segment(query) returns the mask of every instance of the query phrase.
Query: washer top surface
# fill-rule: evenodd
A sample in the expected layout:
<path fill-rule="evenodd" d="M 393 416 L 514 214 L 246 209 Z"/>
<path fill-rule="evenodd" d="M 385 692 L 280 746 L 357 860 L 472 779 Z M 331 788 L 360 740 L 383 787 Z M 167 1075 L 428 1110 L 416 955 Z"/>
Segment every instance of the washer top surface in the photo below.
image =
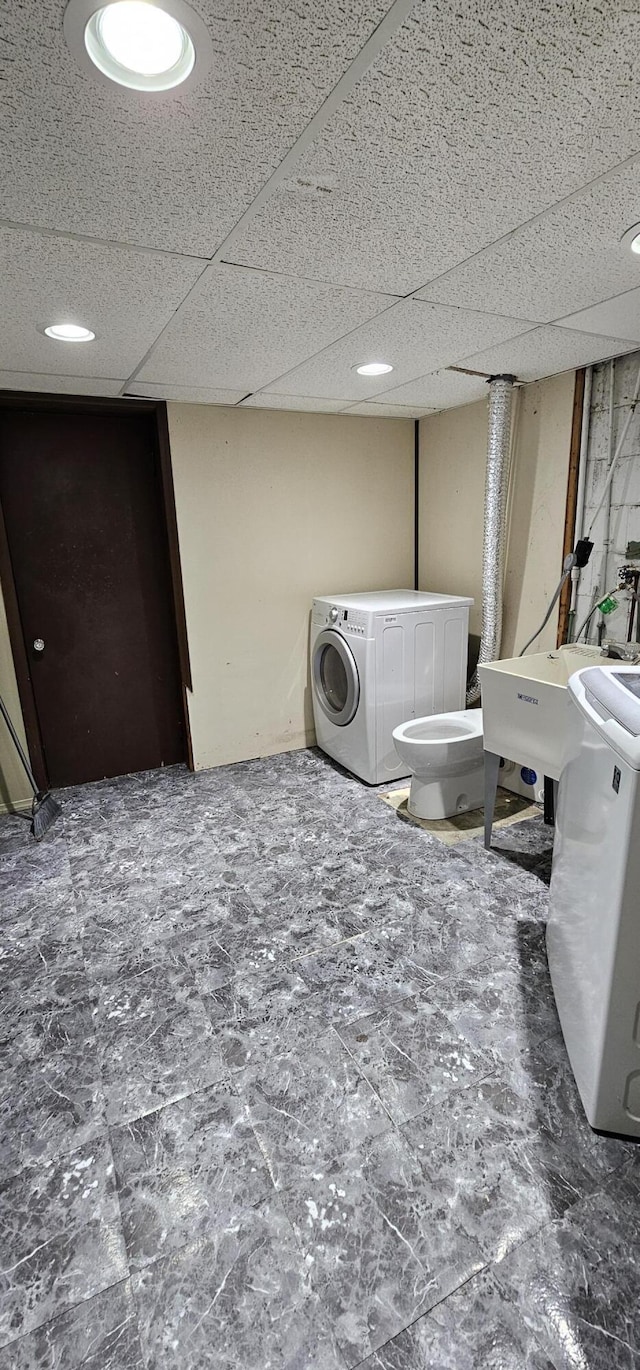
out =
<path fill-rule="evenodd" d="M 360 609 L 367 612 L 388 613 L 414 611 L 424 608 L 431 608 L 459 606 L 471 606 L 474 602 L 472 598 L 404 589 L 348 594 L 324 595 L 316 597 L 316 601 L 347 608 Z"/>
<path fill-rule="evenodd" d="M 582 711 L 588 715 L 599 731 L 606 735 L 615 747 L 636 770 L 640 767 L 640 666 L 625 666 L 622 662 L 619 669 L 596 667 L 583 668 L 570 678 L 569 689 Z"/>

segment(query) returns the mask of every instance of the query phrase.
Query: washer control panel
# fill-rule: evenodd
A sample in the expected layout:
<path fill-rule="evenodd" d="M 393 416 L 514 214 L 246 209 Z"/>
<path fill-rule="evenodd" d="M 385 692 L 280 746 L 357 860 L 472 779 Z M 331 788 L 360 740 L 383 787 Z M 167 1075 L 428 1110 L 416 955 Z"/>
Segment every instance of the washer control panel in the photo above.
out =
<path fill-rule="evenodd" d="M 312 621 L 315 625 L 333 628 L 346 635 L 357 635 L 363 637 L 367 636 L 368 614 L 364 611 L 331 604 L 326 608 L 326 602 L 321 606 L 317 601 L 313 607 Z"/>
<path fill-rule="evenodd" d="M 338 612 L 338 618 L 336 624 L 342 632 L 362 636 L 366 636 L 367 617 L 365 613 L 361 611 L 350 609 L 340 609 Z"/>

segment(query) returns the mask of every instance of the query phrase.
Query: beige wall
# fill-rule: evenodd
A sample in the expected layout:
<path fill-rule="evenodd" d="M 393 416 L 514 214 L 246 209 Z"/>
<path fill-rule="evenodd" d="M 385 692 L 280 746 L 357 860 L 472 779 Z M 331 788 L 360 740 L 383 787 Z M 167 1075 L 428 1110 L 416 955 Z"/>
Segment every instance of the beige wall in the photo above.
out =
<path fill-rule="evenodd" d="M 188 700 L 196 768 L 304 746 L 314 740 L 308 666 L 309 612 L 313 595 L 413 585 L 413 425 L 412 421 L 231 409 L 169 404 L 169 423 L 194 691 Z"/>
<path fill-rule="evenodd" d="M 561 572 L 564 523 L 575 373 L 566 373 L 522 388 L 518 395 L 509 501 L 502 658 L 517 654 L 541 620 Z M 487 428 L 486 400 L 425 418 L 420 422 L 420 588 L 469 594 L 475 597 L 470 623 L 472 633 L 481 631 L 481 585 L 484 483 Z M 556 612 L 532 650 L 545 650 L 555 647 L 558 616 Z"/>
<path fill-rule="evenodd" d="M 10 741 L 4 722 L 0 717 L 0 812 L 5 812 L 9 808 L 25 807 L 30 800 L 31 793 L 23 770 Z M 8 632 L 4 601 L 0 592 L 0 692 L 6 704 L 23 743 L 26 749 L 26 740 L 23 727 L 16 680 Z"/>

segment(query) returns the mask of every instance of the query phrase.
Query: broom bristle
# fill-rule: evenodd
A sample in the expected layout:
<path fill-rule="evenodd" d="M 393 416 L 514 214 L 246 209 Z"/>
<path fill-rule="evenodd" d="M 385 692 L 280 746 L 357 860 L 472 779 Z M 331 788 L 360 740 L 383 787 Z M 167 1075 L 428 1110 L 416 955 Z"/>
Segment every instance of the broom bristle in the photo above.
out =
<path fill-rule="evenodd" d="M 39 840 L 45 835 L 61 813 L 60 806 L 49 792 L 35 796 L 32 808 L 32 832 L 35 839 Z"/>

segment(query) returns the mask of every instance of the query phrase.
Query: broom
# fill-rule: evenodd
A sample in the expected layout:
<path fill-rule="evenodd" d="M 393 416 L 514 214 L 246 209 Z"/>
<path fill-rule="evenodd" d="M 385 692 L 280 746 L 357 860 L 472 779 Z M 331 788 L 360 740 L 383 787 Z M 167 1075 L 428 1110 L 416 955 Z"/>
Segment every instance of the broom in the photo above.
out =
<path fill-rule="evenodd" d="M 4 719 L 25 771 L 34 794 L 31 811 L 31 830 L 35 840 L 40 840 L 46 833 L 61 813 L 60 806 L 49 792 L 39 790 L 28 760 L 4 702 L 0 696 L 0 711 Z"/>

